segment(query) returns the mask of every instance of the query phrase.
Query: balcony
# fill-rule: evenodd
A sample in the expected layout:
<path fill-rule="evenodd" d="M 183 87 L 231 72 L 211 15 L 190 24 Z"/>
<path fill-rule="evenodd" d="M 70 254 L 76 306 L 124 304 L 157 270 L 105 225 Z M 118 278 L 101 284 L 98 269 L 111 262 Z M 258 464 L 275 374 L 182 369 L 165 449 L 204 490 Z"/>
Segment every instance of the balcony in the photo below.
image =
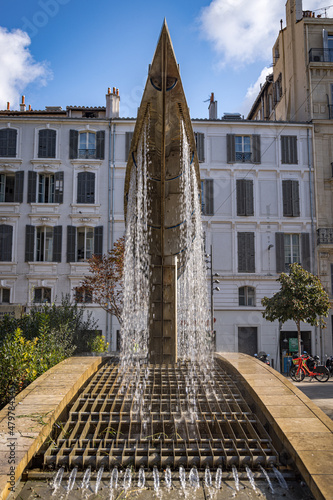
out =
<path fill-rule="evenodd" d="M 309 62 L 333 62 L 333 49 L 316 48 L 312 48 L 309 52 Z"/>
<path fill-rule="evenodd" d="M 243 162 L 250 163 L 251 161 L 251 157 L 252 153 L 250 152 L 237 152 L 236 150 L 235 154 L 235 158 L 236 162 Z"/>
<path fill-rule="evenodd" d="M 317 245 L 328 244 L 333 244 L 333 228 L 319 228 L 317 231 Z"/>
<path fill-rule="evenodd" d="M 96 149 L 79 149 L 78 152 L 78 158 L 81 159 L 95 159 L 96 157 Z"/>

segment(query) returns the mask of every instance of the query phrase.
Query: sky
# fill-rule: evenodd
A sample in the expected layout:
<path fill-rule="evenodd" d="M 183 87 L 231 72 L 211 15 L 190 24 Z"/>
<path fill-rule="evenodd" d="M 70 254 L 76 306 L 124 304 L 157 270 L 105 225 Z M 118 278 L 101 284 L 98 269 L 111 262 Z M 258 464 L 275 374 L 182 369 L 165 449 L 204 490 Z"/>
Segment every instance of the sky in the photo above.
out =
<path fill-rule="evenodd" d="M 106 0 L 0 0 L 0 109 L 5 109 L 9 101 L 12 109 L 19 109 L 20 95 L 26 95 L 26 105 L 31 104 L 32 109 L 43 109 L 47 106 L 104 106 L 108 87 L 120 89 L 120 117 L 136 117 L 147 77 L 148 66 L 152 60 L 164 18 L 167 22 L 192 118 L 208 118 L 208 101 L 213 91 L 218 104 L 218 118 L 225 113 L 240 113 L 246 116 L 267 74 L 272 71 L 272 47 L 278 35 L 281 18 L 285 27 L 285 0 L 176 0 L 161 1 L 143 0 L 124 0 L 117 2 Z M 330 2 L 318 0 L 303 0 L 303 10 L 316 10 L 325 7 Z M 329 17 L 333 17 L 333 7 L 327 10 Z"/>

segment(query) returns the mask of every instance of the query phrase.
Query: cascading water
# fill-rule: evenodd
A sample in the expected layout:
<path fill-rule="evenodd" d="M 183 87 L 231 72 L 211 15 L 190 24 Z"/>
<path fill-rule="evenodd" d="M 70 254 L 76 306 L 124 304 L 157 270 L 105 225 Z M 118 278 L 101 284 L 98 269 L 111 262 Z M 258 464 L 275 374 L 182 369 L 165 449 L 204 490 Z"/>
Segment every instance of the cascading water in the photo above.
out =
<path fill-rule="evenodd" d="M 181 143 L 182 185 L 182 214 L 183 224 L 181 236 L 181 246 L 186 252 L 186 261 L 178 282 L 178 308 L 177 315 L 178 323 L 177 327 L 178 335 L 178 356 L 191 361 L 198 360 L 205 362 L 211 352 L 209 339 L 210 335 L 210 327 L 207 287 L 206 271 L 204 257 L 204 244 L 201 217 L 201 206 L 197 179 L 191 161 L 191 154 L 184 126 L 181 122 Z"/>
<path fill-rule="evenodd" d="M 149 126 L 148 120 L 137 149 L 136 168 L 132 168 L 128 197 L 125 253 L 124 260 L 124 300 L 122 318 L 121 343 L 121 364 L 122 368 L 134 365 L 136 360 L 146 360 L 148 353 L 148 330 L 149 308 L 149 287 L 150 259 L 148 251 L 149 232 L 148 223 L 147 168 L 148 159 L 147 137 Z"/>

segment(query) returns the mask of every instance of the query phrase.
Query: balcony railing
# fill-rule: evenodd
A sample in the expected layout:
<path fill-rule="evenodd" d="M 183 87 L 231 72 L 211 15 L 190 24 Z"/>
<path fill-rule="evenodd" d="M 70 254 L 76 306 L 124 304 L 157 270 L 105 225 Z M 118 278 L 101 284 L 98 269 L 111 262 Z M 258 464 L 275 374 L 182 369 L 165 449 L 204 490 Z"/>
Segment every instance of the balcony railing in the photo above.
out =
<path fill-rule="evenodd" d="M 96 149 L 79 149 L 78 152 L 78 158 L 81 159 L 95 159 L 96 157 Z"/>
<path fill-rule="evenodd" d="M 235 158 L 236 162 L 251 162 L 251 152 L 237 152 L 236 150 L 235 154 Z"/>
<path fill-rule="evenodd" d="M 309 62 L 333 62 L 333 49 L 316 48 L 312 48 L 309 52 Z"/>
<path fill-rule="evenodd" d="M 324 244 L 333 244 L 333 228 L 319 228 L 317 231 L 317 245 Z"/>

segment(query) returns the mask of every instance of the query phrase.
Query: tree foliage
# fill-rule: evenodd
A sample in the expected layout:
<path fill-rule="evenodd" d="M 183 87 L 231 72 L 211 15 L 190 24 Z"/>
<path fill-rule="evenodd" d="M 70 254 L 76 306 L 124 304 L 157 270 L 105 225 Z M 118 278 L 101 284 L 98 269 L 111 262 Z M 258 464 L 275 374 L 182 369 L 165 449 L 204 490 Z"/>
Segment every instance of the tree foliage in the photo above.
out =
<path fill-rule="evenodd" d="M 121 316 L 123 301 L 123 281 L 124 249 L 125 247 L 124 236 L 115 242 L 113 248 L 106 254 L 100 257 L 95 255 L 88 261 L 90 274 L 86 276 L 79 286 L 75 288 L 78 297 L 84 293 L 93 294 L 93 302 L 98 304 L 106 311 L 115 316 L 121 325 Z"/>
<path fill-rule="evenodd" d="M 266 310 L 262 313 L 264 318 L 271 322 L 277 320 L 283 323 L 289 320 L 295 321 L 298 333 L 298 343 L 299 353 L 301 353 L 301 341 L 300 322 L 306 322 L 313 326 L 320 326 L 324 327 L 326 324 L 324 317 L 328 316 L 330 305 L 328 295 L 324 289 L 318 277 L 305 270 L 299 264 L 295 263 L 290 265 L 290 273 L 281 273 L 277 281 L 281 283 L 281 289 L 270 298 L 266 297 L 262 298 L 262 304 Z"/>

